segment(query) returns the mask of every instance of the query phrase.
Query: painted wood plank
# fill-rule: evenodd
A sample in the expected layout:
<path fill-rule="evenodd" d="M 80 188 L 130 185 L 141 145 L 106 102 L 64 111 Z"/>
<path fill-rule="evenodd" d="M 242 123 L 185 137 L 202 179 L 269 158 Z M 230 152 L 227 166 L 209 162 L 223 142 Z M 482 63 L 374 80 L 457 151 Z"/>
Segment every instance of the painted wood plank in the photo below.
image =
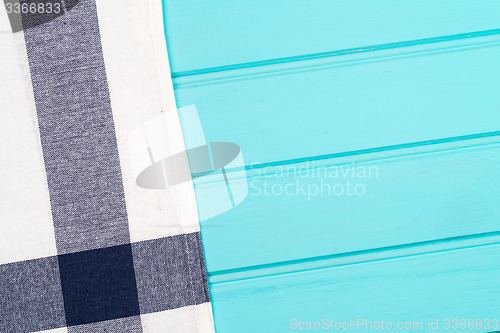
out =
<path fill-rule="evenodd" d="M 500 46 L 472 48 L 457 52 L 405 57 L 386 61 L 363 62 L 355 64 L 310 71 L 304 71 L 203 85 L 177 88 L 175 93 L 179 108 L 195 103 L 208 141 L 228 141 L 240 145 L 246 165 L 272 162 L 356 150 L 488 132 L 500 130 L 500 94 L 496 93 L 500 80 Z"/>
<path fill-rule="evenodd" d="M 276 1 L 258 0 L 251 1 L 237 0 L 202 1 L 186 0 L 170 0 L 164 2 L 166 33 L 171 65 L 174 75 L 179 75 L 186 71 L 243 63 L 298 56 L 338 50 L 457 34 L 500 28 L 498 17 L 500 13 L 500 3 L 496 0 L 439 0 L 402 1 L 398 0 L 360 0 L 352 1 L 330 0 L 280 0 Z"/>
<path fill-rule="evenodd" d="M 406 331 L 430 331 L 429 322 L 439 320 L 439 327 L 432 332 L 447 332 L 444 319 L 490 319 L 490 326 L 468 331 L 489 332 L 499 330 L 492 320 L 499 319 L 498 293 L 500 245 L 478 246 L 497 242 L 500 235 L 499 169 L 500 155 L 500 95 L 496 93 L 500 80 L 500 2 L 495 0 L 475 1 L 375 1 L 305 0 L 272 1 L 165 1 L 166 34 L 178 107 L 196 104 L 207 141 L 225 141 L 240 144 L 247 166 L 248 178 L 240 178 L 241 172 L 227 172 L 231 182 L 248 182 L 250 194 L 239 206 L 201 224 L 217 332 L 291 332 L 294 322 L 366 320 L 373 322 L 422 322 L 423 328 Z M 214 187 L 222 184 L 196 181 L 197 189 Z M 362 185 L 362 195 L 356 195 L 355 185 Z M 352 183 L 349 196 L 346 181 Z M 365 177 L 358 175 L 364 167 Z"/>
<path fill-rule="evenodd" d="M 409 329 L 395 331 L 418 332 L 448 332 L 453 331 L 482 332 L 499 331 L 500 308 L 498 297 L 500 293 L 500 244 L 452 251 L 315 270 L 210 285 L 211 289 L 217 333 L 271 332 L 276 333 L 301 331 L 308 332 L 335 331 L 330 329 L 320 330 L 300 330 L 296 328 L 295 319 L 299 322 L 331 320 L 335 323 L 362 320 L 373 323 L 390 322 L 396 327 L 397 323 L 418 323 Z M 464 330 L 446 329 L 446 319 L 473 320 L 476 325 Z M 354 331 L 365 332 L 388 331 L 379 328 L 370 330 L 361 325 Z M 435 323 L 437 319 L 439 325 L 437 329 L 428 329 L 429 321 Z M 486 319 L 490 319 L 489 327 L 485 326 Z M 482 320 L 481 328 L 477 323 L 478 319 Z M 422 329 L 418 329 L 419 322 L 423 324 Z"/>
<path fill-rule="evenodd" d="M 300 164 L 289 169 L 285 166 L 277 167 L 275 173 L 267 174 L 262 170 L 247 179 L 250 190 L 248 196 L 240 205 L 221 215 L 201 223 L 204 247 L 206 252 L 207 268 L 210 273 L 244 267 L 282 262 L 364 250 L 500 230 L 500 143 L 465 148 L 415 154 L 415 148 L 407 149 L 410 155 L 360 161 L 365 156 L 347 157 L 342 164 L 336 164 L 336 159 L 329 161 L 327 165 L 311 170 L 311 164 Z M 347 182 L 351 183 L 349 195 Z M 355 186 L 359 187 L 357 196 Z"/>

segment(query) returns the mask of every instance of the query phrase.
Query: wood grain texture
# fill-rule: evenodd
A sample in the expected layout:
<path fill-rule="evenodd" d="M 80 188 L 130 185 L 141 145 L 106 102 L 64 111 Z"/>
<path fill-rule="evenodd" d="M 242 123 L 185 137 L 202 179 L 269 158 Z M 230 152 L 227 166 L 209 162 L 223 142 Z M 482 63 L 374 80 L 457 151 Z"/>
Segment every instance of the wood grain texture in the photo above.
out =
<path fill-rule="evenodd" d="M 216 84 L 179 88 L 175 92 L 178 106 L 196 105 L 208 141 L 228 141 L 240 144 L 246 164 L 266 163 L 399 144 L 495 131 L 499 129 L 500 117 L 500 94 L 494 93 L 494 88 L 500 86 L 500 46 L 473 48 L 460 51 L 401 58 L 388 61 L 362 62 L 352 65 L 232 81 Z"/>
<path fill-rule="evenodd" d="M 484 0 L 480 1 L 468 0 L 425 0 L 417 1 L 381 0 L 377 1 L 365 0 L 346 1 L 338 0 L 279 0 L 275 1 L 259 0 L 250 1 L 240 0 L 164 0 L 165 12 L 165 20 L 172 72 L 176 73 L 213 67 L 305 55 L 366 46 L 398 42 L 500 28 L 498 23 L 499 5 L 497 0 Z"/>
<path fill-rule="evenodd" d="M 249 177 L 249 194 L 243 203 L 226 213 L 202 223 L 203 237 L 209 272 L 217 271 L 369 249 L 500 230 L 500 145 L 488 145 L 477 147 L 397 157 L 356 163 L 335 164 L 307 171 L 296 166 L 286 174 L 287 167 L 279 168 L 276 174 Z M 364 195 L 355 195 L 355 185 L 361 185 L 365 190 Z M 347 181 L 352 182 L 351 195 L 347 193 Z M 360 174 L 366 169 L 366 178 Z M 340 195 L 342 188 L 346 191 Z"/>
<path fill-rule="evenodd" d="M 241 170 L 228 170 L 227 175 L 232 181 L 249 183 L 249 195 L 240 205 L 201 224 L 217 333 L 249 332 L 294 332 L 289 321 L 354 320 L 422 322 L 423 328 L 405 331 L 446 332 L 444 319 L 500 319 L 499 290 L 500 182 L 500 2 L 495 0 L 473 1 L 322 0 L 246 1 L 164 0 L 166 32 L 177 106 L 196 105 L 207 141 L 233 142 L 241 146 L 247 178 L 240 178 Z M 347 195 L 347 183 L 364 188 L 363 195 Z M 206 190 L 219 184 L 196 180 L 195 186 Z M 474 332 L 494 332 L 500 328 L 475 327 Z M 428 321 L 439 320 L 439 329 L 429 329 Z M 372 167 L 372 175 L 358 176 L 360 170 Z"/>
<path fill-rule="evenodd" d="M 443 328 L 445 319 L 491 319 L 499 317 L 498 296 L 500 292 L 500 245 L 482 247 L 352 265 L 217 284 L 211 286 L 217 333 L 248 332 L 271 332 L 275 333 L 301 331 L 306 332 L 320 332 L 336 330 L 292 330 L 289 320 L 310 321 L 321 321 L 325 319 L 344 321 L 363 319 L 369 321 L 392 321 L 395 327 L 398 322 L 423 322 L 423 330 L 414 329 L 402 330 L 408 332 L 451 332 Z M 456 330 L 468 332 L 489 332 L 498 331 L 498 327 Z M 432 330 L 427 327 L 429 320 L 439 320 L 440 329 Z M 374 332 L 382 330 L 371 330 L 361 327 L 355 331 Z"/>

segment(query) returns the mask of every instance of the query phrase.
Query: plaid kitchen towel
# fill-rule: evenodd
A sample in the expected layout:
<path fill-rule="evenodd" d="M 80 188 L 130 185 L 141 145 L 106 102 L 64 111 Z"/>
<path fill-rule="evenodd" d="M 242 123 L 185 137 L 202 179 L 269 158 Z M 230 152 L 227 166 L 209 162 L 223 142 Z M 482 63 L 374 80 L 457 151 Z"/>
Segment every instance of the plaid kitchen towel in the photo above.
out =
<path fill-rule="evenodd" d="M 213 332 L 213 322 L 193 186 L 190 181 L 163 189 L 149 190 L 136 185 L 137 167 L 147 154 L 165 156 L 181 153 L 185 150 L 174 98 L 167 57 L 160 0 L 135 1 L 81 0 L 4 0 L 6 6 L 0 7 L 0 315 L 0 332 Z M 130 139 L 131 134 L 141 127 L 150 143 L 142 144 Z M 148 127 L 149 119 L 162 119 Z"/>

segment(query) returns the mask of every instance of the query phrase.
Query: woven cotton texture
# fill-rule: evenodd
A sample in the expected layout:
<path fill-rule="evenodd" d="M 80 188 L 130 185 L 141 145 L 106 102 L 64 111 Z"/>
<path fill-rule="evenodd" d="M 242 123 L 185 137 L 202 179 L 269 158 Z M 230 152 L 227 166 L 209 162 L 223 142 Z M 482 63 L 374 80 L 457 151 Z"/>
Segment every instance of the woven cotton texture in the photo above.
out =
<path fill-rule="evenodd" d="M 166 137 L 156 149 L 166 155 L 183 150 L 183 142 L 175 109 L 159 7 L 157 2 L 146 2 L 140 6 L 130 0 L 122 2 L 119 9 L 95 0 L 61 1 L 63 13 L 44 21 L 32 15 L 22 15 L 24 31 L 9 32 L 9 18 L 0 12 L 0 50 L 5 59 L 1 64 L 0 123 L 2 185 L 0 191 L 0 264 L 0 332 L 213 332 L 213 326 L 204 257 L 191 184 L 186 182 L 182 187 L 153 192 L 139 188 L 135 183 L 137 157 L 129 152 L 138 146 L 129 140 L 129 133 L 148 119 L 164 114 Z"/>

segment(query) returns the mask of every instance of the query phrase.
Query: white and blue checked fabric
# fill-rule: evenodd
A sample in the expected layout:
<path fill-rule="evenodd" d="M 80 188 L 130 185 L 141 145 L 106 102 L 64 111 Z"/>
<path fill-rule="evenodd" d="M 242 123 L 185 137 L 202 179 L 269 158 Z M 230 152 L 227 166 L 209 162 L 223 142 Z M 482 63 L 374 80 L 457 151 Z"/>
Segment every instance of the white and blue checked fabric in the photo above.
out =
<path fill-rule="evenodd" d="M 0 8 L 0 332 L 156 332 L 209 333 L 214 331 L 205 265 L 192 183 L 188 182 L 162 190 L 147 190 L 136 185 L 138 159 L 143 158 L 133 152 L 149 149 L 130 139 L 130 133 L 147 121 L 162 115 L 164 132 L 158 137 L 157 133 L 143 133 L 157 154 L 168 155 L 185 151 L 171 84 L 162 20 L 161 1 L 58 0 L 62 14 L 49 16 L 21 15 L 24 29 L 14 29 L 20 24 Z M 45 5 L 51 0 L 35 0 Z"/>

